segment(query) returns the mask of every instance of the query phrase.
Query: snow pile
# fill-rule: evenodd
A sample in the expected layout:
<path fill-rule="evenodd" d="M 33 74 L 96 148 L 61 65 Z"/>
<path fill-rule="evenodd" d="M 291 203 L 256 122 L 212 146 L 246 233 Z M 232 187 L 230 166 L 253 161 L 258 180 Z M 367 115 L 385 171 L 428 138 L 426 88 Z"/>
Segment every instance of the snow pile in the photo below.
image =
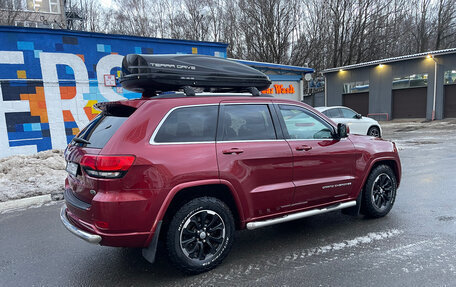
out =
<path fill-rule="evenodd" d="M 65 165 L 65 161 L 63 155 L 63 151 L 59 150 L 48 150 L 32 155 L 16 155 L 5 158 L 0 158 L 0 202 L 32 196 L 57 193 L 63 193 L 64 187 L 64 181 L 66 176 Z"/>

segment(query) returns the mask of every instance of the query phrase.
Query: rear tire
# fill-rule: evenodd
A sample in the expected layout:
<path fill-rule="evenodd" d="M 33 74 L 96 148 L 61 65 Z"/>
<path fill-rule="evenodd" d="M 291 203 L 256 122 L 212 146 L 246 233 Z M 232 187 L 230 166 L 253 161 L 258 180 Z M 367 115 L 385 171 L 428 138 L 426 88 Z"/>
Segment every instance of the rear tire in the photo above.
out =
<path fill-rule="evenodd" d="M 387 215 L 393 206 L 396 197 L 397 185 L 396 177 L 392 169 L 386 165 L 379 165 L 373 169 L 369 175 L 363 190 L 362 207 L 362 213 L 370 217 L 377 218 Z"/>
<path fill-rule="evenodd" d="M 166 242 L 168 254 L 171 261 L 178 269 L 188 274 L 196 274 L 208 271 L 214 268 L 223 261 L 228 254 L 232 246 L 234 237 L 235 227 L 233 216 L 229 208 L 225 203 L 218 199 L 210 197 L 201 197 L 192 200 L 182 206 L 173 217 L 168 228 Z"/>
<path fill-rule="evenodd" d="M 372 127 L 370 127 L 367 133 L 367 135 L 376 137 L 380 138 L 381 137 L 380 130 L 378 127 L 374 126 Z"/>

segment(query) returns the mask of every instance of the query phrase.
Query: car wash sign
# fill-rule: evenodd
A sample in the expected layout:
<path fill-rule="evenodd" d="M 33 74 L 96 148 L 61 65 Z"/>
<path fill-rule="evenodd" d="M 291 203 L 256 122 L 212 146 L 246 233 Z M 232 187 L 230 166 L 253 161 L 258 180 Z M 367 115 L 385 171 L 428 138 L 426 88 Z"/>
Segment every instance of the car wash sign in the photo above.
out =
<path fill-rule="evenodd" d="M 300 101 L 301 99 L 301 95 L 299 81 L 273 81 L 271 85 L 268 89 L 262 91 L 262 95 L 263 94 L 271 95 L 278 98 L 282 98 L 295 100 Z"/>

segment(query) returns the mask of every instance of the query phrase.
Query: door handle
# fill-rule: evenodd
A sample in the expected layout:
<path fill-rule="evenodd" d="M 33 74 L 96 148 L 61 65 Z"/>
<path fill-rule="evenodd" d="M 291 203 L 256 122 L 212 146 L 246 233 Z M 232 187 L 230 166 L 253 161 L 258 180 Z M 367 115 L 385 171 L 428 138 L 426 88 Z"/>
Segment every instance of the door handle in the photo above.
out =
<path fill-rule="evenodd" d="M 308 151 L 312 149 L 312 147 L 307 145 L 300 145 L 302 146 L 297 146 L 296 149 L 298 151 Z"/>
<path fill-rule="evenodd" d="M 221 152 L 224 154 L 234 154 L 232 153 L 239 154 L 244 152 L 244 151 L 238 148 L 230 148 L 232 149 L 224 150 Z"/>

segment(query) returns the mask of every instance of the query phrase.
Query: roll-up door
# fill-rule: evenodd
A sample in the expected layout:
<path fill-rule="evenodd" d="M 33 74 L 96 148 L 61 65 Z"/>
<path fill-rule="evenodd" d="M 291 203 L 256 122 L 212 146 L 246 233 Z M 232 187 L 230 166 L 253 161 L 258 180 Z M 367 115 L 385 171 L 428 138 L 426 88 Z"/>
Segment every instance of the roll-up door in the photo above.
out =
<path fill-rule="evenodd" d="M 364 116 L 366 116 L 369 112 L 369 93 L 352 93 L 348 94 L 343 94 L 343 105 L 350 108 Z"/>
<path fill-rule="evenodd" d="M 452 84 L 454 85 L 445 85 L 444 92 L 444 115 L 442 115 L 446 118 L 456 118 L 456 84 Z"/>
<path fill-rule="evenodd" d="M 421 87 L 417 88 L 399 89 L 393 90 L 392 97 L 392 119 L 403 118 L 426 118 L 426 107 L 427 91 L 427 87 Z"/>

